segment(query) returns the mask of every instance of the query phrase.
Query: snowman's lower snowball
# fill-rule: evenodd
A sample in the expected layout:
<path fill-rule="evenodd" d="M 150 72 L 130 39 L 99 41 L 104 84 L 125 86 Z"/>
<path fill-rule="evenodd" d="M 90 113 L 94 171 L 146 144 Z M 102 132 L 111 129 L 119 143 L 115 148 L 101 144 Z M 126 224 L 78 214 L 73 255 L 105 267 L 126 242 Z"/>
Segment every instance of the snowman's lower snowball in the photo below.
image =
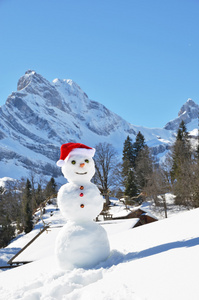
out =
<path fill-rule="evenodd" d="M 92 268 L 102 261 L 106 260 L 110 252 L 110 248 L 109 243 L 107 238 L 107 234 L 103 227 L 91 221 L 86 222 L 79 224 L 69 221 L 61 230 L 57 238 L 56 249 L 56 255 L 60 268 L 64 270 L 68 269 L 79 268 Z"/>

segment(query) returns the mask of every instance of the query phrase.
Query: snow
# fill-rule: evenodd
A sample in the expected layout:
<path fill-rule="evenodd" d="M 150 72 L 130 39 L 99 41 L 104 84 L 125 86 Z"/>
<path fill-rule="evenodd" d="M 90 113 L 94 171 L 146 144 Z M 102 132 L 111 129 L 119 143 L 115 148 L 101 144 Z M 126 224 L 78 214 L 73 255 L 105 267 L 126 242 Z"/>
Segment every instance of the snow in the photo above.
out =
<path fill-rule="evenodd" d="M 28 262 L 34 261 L 45 258 L 47 252 L 49 256 L 54 255 L 54 245 L 52 245 L 52 240 L 55 244 L 55 240 L 57 235 L 60 230 L 59 226 L 58 228 L 52 228 L 44 232 L 44 234 L 39 235 L 37 239 L 33 243 L 17 256 L 16 257 L 13 261 L 14 263 L 23 261 Z"/>
<path fill-rule="evenodd" d="M 154 218 L 160 219 L 164 219 L 165 217 L 165 212 L 164 207 L 163 200 L 161 196 L 159 196 L 159 202 L 160 202 L 159 206 L 156 206 L 154 202 L 154 201 L 143 202 L 140 208 L 145 211 L 149 214 Z M 166 193 L 165 196 L 166 205 L 167 209 L 167 216 L 170 217 L 174 216 L 178 213 L 185 211 L 187 211 L 187 209 L 185 206 L 179 205 L 175 205 L 175 197 L 174 195 L 170 193 Z"/>
<path fill-rule="evenodd" d="M 109 210 L 109 214 L 113 215 L 114 217 L 115 218 L 124 217 L 128 216 L 131 212 L 131 210 L 125 207 L 123 203 L 118 201 L 119 202 L 116 202 L 114 206 L 111 206 Z"/>
<path fill-rule="evenodd" d="M 198 300 L 199 296 L 199 289 L 197 271 L 199 267 L 199 260 L 198 256 L 199 246 L 199 235 L 198 231 L 199 223 L 199 209 L 195 209 L 187 212 L 182 212 L 169 218 L 131 229 L 132 220 L 124 220 L 101 222 L 100 223 L 107 232 L 111 248 L 111 255 L 107 260 L 90 269 L 76 268 L 65 271 L 61 271 L 58 266 L 54 255 L 51 251 L 53 248 L 53 238 L 46 242 L 47 244 L 51 243 L 51 250 L 45 250 L 45 256 L 38 258 L 34 262 L 9 270 L 0 272 L 0 299 L 4 300 L 7 299 L 12 300 L 16 299 L 31 300 L 59 300 L 63 299 L 72 300 L 124 300 L 128 299 L 137 300 L 167 300 L 186 299 Z M 28 242 L 30 234 L 33 237 L 35 229 L 31 233 L 19 238 L 9 245 L 4 251 L 8 256 L 14 246 L 19 247 L 24 245 L 24 237 Z M 46 216 L 46 220 L 52 220 L 52 226 L 59 224 L 60 217 L 60 224 L 64 223 L 59 211 L 55 211 L 51 218 L 49 213 L 52 208 L 50 205 Z M 41 248 L 45 246 L 39 243 Z"/>
<path fill-rule="evenodd" d="M 172 131 L 160 128 L 148 128 L 141 126 L 133 125 L 133 127 L 136 133 L 139 131 L 144 135 L 146 141 L 148 146 L 151 147 L 155 146 L 159 144 L 163 144 L 159 141 L 161 141 L 164 143 L 172 143 L 173 139 L 173 133 Z"/>
<path fill-rule="evenodd" d="M 11 183 L 15 183 L 16 180 L 12 178 L 8 177 L 2 177 L 4 178 L 0 178 L 0 187 L 6 188 L 9 183 L 13 184 Z"/>

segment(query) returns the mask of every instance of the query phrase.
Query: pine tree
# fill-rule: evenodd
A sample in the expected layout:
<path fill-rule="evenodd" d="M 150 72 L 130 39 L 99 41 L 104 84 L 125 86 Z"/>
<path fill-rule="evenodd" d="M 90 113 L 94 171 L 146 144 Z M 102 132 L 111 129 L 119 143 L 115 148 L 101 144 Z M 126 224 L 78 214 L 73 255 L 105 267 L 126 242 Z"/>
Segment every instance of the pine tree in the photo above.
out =
<path fill-rule="evenodd" d="M 153 162 L 153 160 L 148 146 L 146 145 L 144 135 L 139 131 L 136 137 L 136 139 L 133 145 L 134 166 L 136 174 L 137 186 L 137 190 L 138 194 L 142 192 L 146 186 L 149 179 L 152 173 L 153 167 L 152 168 Z"/>
<path fill-rule="evenodd" d="M 45 197 L 47 198 L 54 197 L 56 195 L 57 191 L 57 186 L 55 182 L 55 180 L 52 176 L 50 180 L 47 184 L 45 190 Z"/>
<path fill-rule="evenodd" d="M 4 188 L 0 186 L 0 225 L 2 224 L 5 212 L 4 207 L 4 199 L 3 195 L 5 190 L 4 189 Z"/>
<path fill-rule="evenodd" d="M 134 158 L 133 157 L 133 147 L 132 140 L 128 135 L 124 143 L 123 151 L 123 155 L 122 159 L 123 159 L 122 169 L 122 173 L 124 177 L 128 176 L 129 170 L 133 165 Z"/>
<path fill-rule="evenodd" d="M 152 174 L 153 170 L 153 160 L 148 146 L 143 143 L 138 153 L 138 156 L 136 157 L 135 166 L 137 181 L 137 186 L 138 194 L 142 192 L 147 185 L 148 181 L 150 178 Z"/>
<path fill-rule="evenodd" d="M 146 145 L 145 143 L 145 139 L 141 132 L 139 131 L 136 137 L 136 139 L 134 143 L 133 144 L 133 165 L 135 168 L 136 162 L 136 161 L 139 155 L 141 150 L 144 149 L 145 145 Z"/>
<path fill-rule="evenodd" d="M 44 193 L 42 189 L 41 184 L 38 184 L 38 186 L 36 190 L 35 191 L 35 199 L 37 207 L 45 200 L 44 195 Z"/>
<path fill-rule="evenodd" d="M 199 207 L 199 127 L 198 130 L 198 137 L 197 146 L 194 154 L 194 171 L 193 169 L 194 178 L 193 183 L 194 181 L 193 190 L 192 188 L 193 196 L 193 207 Z M 198 127 L 199 125 L 199 119 L 198 121 Z"/>
<path fill-rule="evenodd" d="M 192 206 L 196 208 L 197 207 L 199 207 L 199 162 L 197 157 L 196 159 L 196 163 L 194 164 L 194 168 L 192 184 Z"/>
<path fill-rule="evenodd" d="M 9 212 L 7 206 L 7 199 L 5 196 L 5 189 L 2 187 L 0 187 L 0 248 L 3 247 L 7 246 L 10 241 L 14 236 L 15 232 L 15 228 L 12 224 L 12 222 L 9 216 Z"/>
<path fill-rule="evenodd" d="M 2 247 L 6 247 L 12 238 L 14 238 L 15 232 L 15 227 L 11 225 L 11 221 L 8 216 L 9 215 L 4 216 L 4 218 L 2 224 L 1 222 L 0 233 L 0 248 Z"/>
<path fill-rule="evenodd" d="M 23 213 L 24 229 L 25 233 L 26 233 L 30 232 L 33 228 L 33 224 L 32 209 L 32 197 L 31 188 L 31 184 L 29 180 L 30 179 L 27 179 L 25 189 L 24 188 L 22 199 Z"/>
<path fill-rule="evenodd" d="M 176 204 L 190 205 L 192 196 L 192 190 L 191 192 L 192 187 L 193 175 L 193 163 L 191 147 L 186 127 L 184 122 L 182 121 L 177 132 L 176 140 L 172 148 L 172 155 L 171 153 L 172 160 L 172 165 L 170 175 L 171 173 L 171 182 L 172 180 L 174 194 L 176 195 Z"/>
<path fill-rule="evenodd" d="M 142 133 L 139 131 L 133 144 L 132 141 L 128 136 L 124 144 L 123 155 L 123 171 L 125 191 L 124 194 L 130 197 L 134 197 L 141 193 L 144 189 L 152 173 L 153 167 L 153 160 L 149 149 L 145 142 L 145 139 Z"/>
<path fill-rule="evenodd" d="M 182 167 L 185 162 L 185 161 L 190 160 L 191 156 L 191 148 L 190 144 L 186 127 L 184 121 L 182 121 L 178 129 L 175 143 L 174 144 L 172 150 L 172 159 L 173 161 L 171 171 L 171 176 L 172 182 L 173 182 L 179 178 L 182 171 Z"/>
<path fill-rule="evenodd" d="M 132 140 L 128 135 L 124 143 L 123 152 L 123 158 L 122 169 L 122 175 L 124 179 L 124 183 L 125 189 L 124 194 L 127 196 L 132 197 L 137 195 L 137 190 L 135 176 L 135 171 L 133 165 L 134 165 L 133 148 Z"/>
<path fill-rule="evenodd" d="M 135 180 L 136 175 L 134 170 L 132 169 L 130 169 L 125 183 L 125 195 L 130 197 L 134 197 L 138 195 L 137 187 L 136 182 L 136 178 Z"/>

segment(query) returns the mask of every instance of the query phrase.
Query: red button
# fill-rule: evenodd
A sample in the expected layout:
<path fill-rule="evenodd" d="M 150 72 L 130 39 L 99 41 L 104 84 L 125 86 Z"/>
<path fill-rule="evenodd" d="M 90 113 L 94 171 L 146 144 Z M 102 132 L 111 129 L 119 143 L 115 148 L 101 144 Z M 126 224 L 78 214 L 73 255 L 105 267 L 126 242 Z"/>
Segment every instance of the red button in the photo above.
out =
<path fill-rule="evenodd" d="M 83 197 L 85 195 L 82 193 L 80 193 L 80 197 Z"/>
<path fill-rule="evenodd" d="M 84 204 L 81 204 L 80 207 L 83 208 L 84 208 Z"/>

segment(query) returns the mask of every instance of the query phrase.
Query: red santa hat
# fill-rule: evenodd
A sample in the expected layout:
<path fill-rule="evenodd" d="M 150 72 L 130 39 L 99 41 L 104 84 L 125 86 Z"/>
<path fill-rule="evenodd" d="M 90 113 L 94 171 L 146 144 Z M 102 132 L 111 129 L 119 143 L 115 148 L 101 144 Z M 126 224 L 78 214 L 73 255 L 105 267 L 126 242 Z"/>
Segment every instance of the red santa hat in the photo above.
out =
<path fill-rule="evenodd" d="M 79 155 L 84 155 L 89 157 L 93 157 L 95 153 L 95 149 L 87 146 L 83 144 L 79 143 L 66 143 L 61 146 L 61 151 L 60 158 L 57 162 L 57 166 L 59 166 L 60 167 L 64 165 L 64 160 L 70 155 L 68 154 Z"/>

